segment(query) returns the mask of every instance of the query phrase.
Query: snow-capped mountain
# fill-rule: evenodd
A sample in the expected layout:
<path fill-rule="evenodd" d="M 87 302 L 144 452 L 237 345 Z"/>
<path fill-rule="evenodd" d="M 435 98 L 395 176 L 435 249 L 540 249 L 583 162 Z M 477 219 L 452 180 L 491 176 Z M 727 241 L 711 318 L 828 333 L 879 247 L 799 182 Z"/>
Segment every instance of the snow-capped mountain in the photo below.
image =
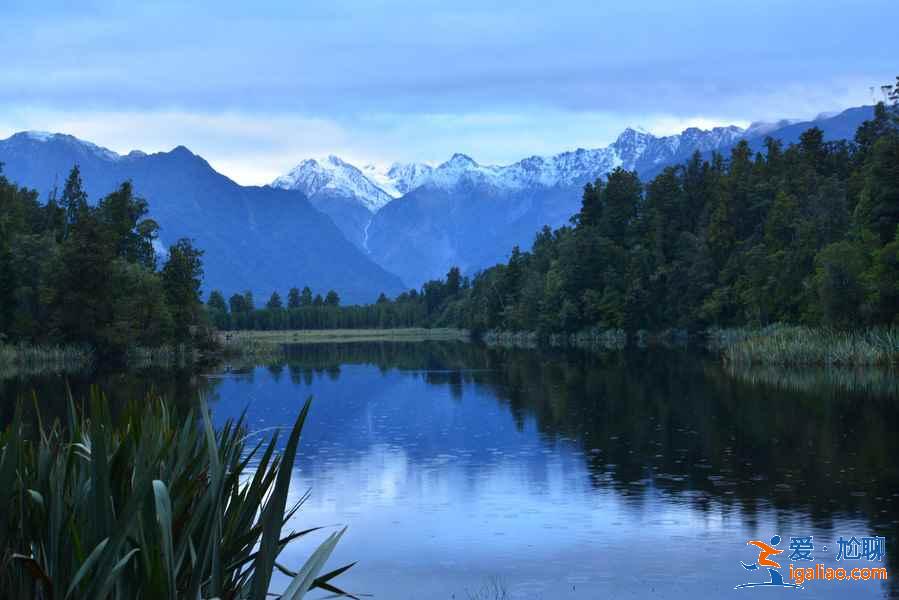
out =
<path fill-rule="evenodd" d="M 375 212 L 394 198 L 354 166 L 333 155 L 330 155 L 323 159 L 308 159 L 301 162 L 288 173 L 276 179 L 270 186 L 277 188 L 302 191 L 309 199 L 323 191 L 341 193 L 357 198 L 361 204 L 371 212 Z"/>
<path fill-rule="evenodd" d="M 376 212 L 391 201 L 421 187 L 452 189 L 458 186 L 488 186 L 504 191 L 577 185 L 601 176 L 619 166 L 640 171 L 644 167 L 671 163 L 683 155 L 696 151 L 707 152 L 733 144 L 745 134 L 743 129 L 733 126 L 704 130 L 690 128 L 677 135 L 658 137 L 644 131 L 627 129 L 609 146 L 592 150 L 579 149 L 550 156 L 532 156 L 507 166 L 482 165 L 466 154 L 456 153 L 450 159 L 435 167 L 424 163 L 396 163 L 385 169 L 374 164 L 367 164 L 360 169 L 335 156 L 330 156 L 323 160 L 309 159 L 303 161 L 287 174 L 275 180 L 271 186 L 289 189 L 299 189 L 311 198 L 324 189 L 355 198 L 371 212 Z"/>
<path fill-rule="evenodd" d="M 684 161 L 697 150 L 704 153 L 729 147 L 747 134 L 743 129 L 733 126 L 703 130 L 690 127 L 678 135 L 657 136 L 642 130 L 626 129 L 609 146 L 592 149 L 579 149 L 548 156 L 532 156 L 508 165 L 483 165 L 467 154 L 457 153 L 441 164 L 395 163 L 387 167 L 371 163 L 358 168 L 335 156 L 304 160 L 271 186 L 303 191 L 315 207 L 329 216 L 349 240 L 387 269 L 399 274 L 408 284 L 443 275 L 451 264 L 469 271 L 497 262 L 515 244 L 527 247 L 538 229 L 547 224 L 554 227 L 564 224 L 579 206 L 581 186 L 621 167 L 650 177 L 666 166 Z"/>
<path fill-rule="evenodd" d="M 513 246 L 530 247 L 536 232 L 545 225 L 556 227 L 565 224 L 580 206 L 582 185 L 605 175 L 616 167 L 635 171 L 647 182 L 669 165 L 683 164 L 697 151 L 707 157 L 713 151 L 727 156 L 734 145 L 745 138 L 754 152 L 764 150 L 764 136 L 773 136 L 786 144 L 796 141 L 801 133 L 813 125 L 821 128 L 826 139 L 850 139 L 858 125 L 871 114 L 871 107 L 863 107 L 813 122 L 782 121 L 769 125 L 757 123 L 745 130 L 735 126 L 709 129 L 689 128 L 676 135 L 658 136 L 636 129 L 625 129 L 614 142 L 603 148 L 581 149 L 549 156 L 533 156 L 506 166 L 481 165 L 469 156 L 457 154 L 439 166 L 418 169 L 415 183 L 407 186 L 408 191 L 379 210 L 366 228 L 366 249 L 377 262 L 410 285 L 443 276 L 453 264 L 470 273 L 504 260 Z M 401 173 L 409 173 L 412 168 L 407 165 Z"/>

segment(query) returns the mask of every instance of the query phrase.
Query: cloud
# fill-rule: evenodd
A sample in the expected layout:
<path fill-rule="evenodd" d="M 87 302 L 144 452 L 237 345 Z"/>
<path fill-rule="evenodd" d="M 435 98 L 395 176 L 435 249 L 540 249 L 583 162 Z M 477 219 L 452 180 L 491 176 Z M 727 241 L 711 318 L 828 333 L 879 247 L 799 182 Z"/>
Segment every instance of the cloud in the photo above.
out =
<path fill-rule="evenodd" d="M 734 2 L 639 0 L 624 2 L 569 1 L 563 7 L 531 0 L 512 3 L 484 0 L 332 2 L 268 1 L 263 9 L 240 3 L 163 2 L 123 4 L 93 0 L 74 10 L 34 3 L 4 8 L 0 55 L 13 58 L 0 66 L 0 127 L 8 132 L 23 128 L 59 129 L 119 150 L 162 150 L 183 143 L 241 182 L 266 182 L 301 158 L 332 152 L 354 160 L 441 160 L 460 150 L 483 162 L 506 163 L 530 154 L 605 145 L 624 127 L 641 125 L 659 133 L 674 133 L 684 125 L 709 125 L 808 116 L 870 102 L 869 88 L 894 79 L 899 42 L 892 28 L 899 13 L 895 0 L 817 0 Z"/>
<path fill-rule="evenodd" d="M 180 110 L 138 111 L 62 111 L 48 108 L 19 110 L 7 108 L 0 119 L 0 136 L 5 137 L 17 131 L 33 129 L 67 133 L 123 154 L 135 149 L 150 152 L 168 151 L 179 145 L 187 145 L 191 150 L 207 159 L 217 170 L 243 184 L 266 184 L 292 166 L 298 157 L 323 154 L 347 146 L 347 133 L 333 121 L 315 118 L 304 118 L 293 115 L 256 115 L 233 112 L 213 113 L 193 113 Z"/>

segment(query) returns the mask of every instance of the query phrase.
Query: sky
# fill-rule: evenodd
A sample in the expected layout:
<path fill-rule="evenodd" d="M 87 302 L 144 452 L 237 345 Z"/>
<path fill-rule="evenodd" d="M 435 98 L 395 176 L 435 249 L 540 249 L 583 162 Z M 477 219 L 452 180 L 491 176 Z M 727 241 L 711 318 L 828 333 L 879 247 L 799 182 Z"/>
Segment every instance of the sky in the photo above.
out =
<path fill-rule="evenodd" d="M 642 127 L 656 134 L 673 134 L 688 126 L 748 125 L 751 121 L 802 118 L 873 102 L 880 87 L 899 76 L 899 3 L 894 0 L 691 0 L 451 1 L 407 0 L 216 2 L 53 2 L 4 0 L 0 25 L 0 139 L 24 129 L 68 133 L 124 153 L 137 148 L 151 153 L 185 145 L 241 184 L 266 184 L 305 158 L 334 153 L 357 164 L 414 161 L 438 163 L 461 151 L 486 164 L 507 164 L 527 156 L 608 145 L 626 127 Z"/>

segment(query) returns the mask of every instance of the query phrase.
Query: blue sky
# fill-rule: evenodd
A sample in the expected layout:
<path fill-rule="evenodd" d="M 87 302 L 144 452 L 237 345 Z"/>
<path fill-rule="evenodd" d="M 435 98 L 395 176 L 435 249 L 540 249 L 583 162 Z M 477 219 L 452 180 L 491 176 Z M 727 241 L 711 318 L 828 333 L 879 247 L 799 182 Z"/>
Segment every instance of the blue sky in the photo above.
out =
<path fill-rule="evenodd" d="M 871 102 L 871 87 L 892 81 L 899 72 L 899 4 L 895 0 L 739 1 L 656 0 L 540 2 L 399 1 L 369 0 L 355 2 L 294 0 L 250 3 L 206 2 L 5 2 L 0 21 L 0 137 L 25 128 L 67 132 L 123 152 L 136 148 L 154 152 L 183 144 L 207 158 L 216 168 L 242 183 L 266 183 L 305 157 L 333 153 L 358 163 L 403 160 L 443 161 L 458 150 L 484 163 L 509 163 L 525 156 L 608 144 L 625 126 L 641 126 L 655 133 L 670 134 L 690 125 L 706 126 L 812 115 Z"/>

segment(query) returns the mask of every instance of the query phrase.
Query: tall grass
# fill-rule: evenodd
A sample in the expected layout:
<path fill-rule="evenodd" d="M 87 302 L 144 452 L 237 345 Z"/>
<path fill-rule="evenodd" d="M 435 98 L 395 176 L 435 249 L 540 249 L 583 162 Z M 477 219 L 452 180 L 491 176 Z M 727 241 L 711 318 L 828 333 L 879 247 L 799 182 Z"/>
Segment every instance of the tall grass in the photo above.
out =
<path fill-rule="evenodd" d="M 720 330 L 712 334 L 712 340 L 722 352 L 725 362 L 735 365 L 774 364 L 783 365 L 826 365 L 858 366 L 893 365 L 899 363 L 899 328 L 877 328 L 849 331 L 799 326 L 773 325 L 760 330 Z"/>
<path fill-rule="evenodd" d="M 228 422 L 219 432 L 214 431 L 204 403 L 200 420 L 176 416 L 158 397 L 130 404 L 114 420 L 105 399 L 94 391 L 87 414 L 78 414 L 69 397 L 67 423 L 25 425 L 20 406 L 12 422 L 0 435 L 0 589 L 6 597 L 28 599 L 215 598 L 265 600 L 275 568 L 293 577 L 280 598 L 299 599 L 312 587 L 341 595 L 345 594 L 329 582 L 349 567 L 322 574 L 323 567 L 344 531 L 332 533 L 296 572 L 277 562 L 278 555 L 290 543 L 316 529 L 281 534 L 283 525 L 299 510 L 302 501 L 287 507 L 288 490 L 300 435 L 311 402 L 306 402 L 280 454 L 276 452 L 277 439 L 245 448 L 246 430 L 243 419 Z"/>
<path fill-rule="evenodd" d="M 226 358 L 243 358 L 252 359 L 264 363 L 278 360 L 284 357 L 283 343 L 264 338 L 248 336 L 226 336 L 222 342 L 222 355 Z"/>
<path fill-rule="evenodd" d="M 627 335 L 622 329 L 603 329 L 595 328 L 589 330 L 568 334 L 550 334 L 542 338 L 536 331 L 523 331 L 489 330 L 482 334 L 482 341 L 488 345 L 493 346 L 520 348 L 537 348 L 544 344 L 550 347 L 569 347 L 604 350 L 620 350 L 627 346 Z"/>
<path fill-rule="evenodd" d="M 20 375 L 29 375 L 45 373 L 74 373 L 90 369 L 94 362 L 94 353 L 88 348 L 83 346 L 43 345 L 34 345 L 25 343 L 13 344 L 0 344 L 0 379 Z"/>
<path fill-rule="evenodd" d="M 182 344 L 174 346 L 168 345 L 153 347 L 134 346 L 128 349 L 126 353 L 125 362 L 129 368 L 142 369 L 155 367 L 166 368 L 182 368 L 195 362 L 197 358 L 197 351 Z"/>

